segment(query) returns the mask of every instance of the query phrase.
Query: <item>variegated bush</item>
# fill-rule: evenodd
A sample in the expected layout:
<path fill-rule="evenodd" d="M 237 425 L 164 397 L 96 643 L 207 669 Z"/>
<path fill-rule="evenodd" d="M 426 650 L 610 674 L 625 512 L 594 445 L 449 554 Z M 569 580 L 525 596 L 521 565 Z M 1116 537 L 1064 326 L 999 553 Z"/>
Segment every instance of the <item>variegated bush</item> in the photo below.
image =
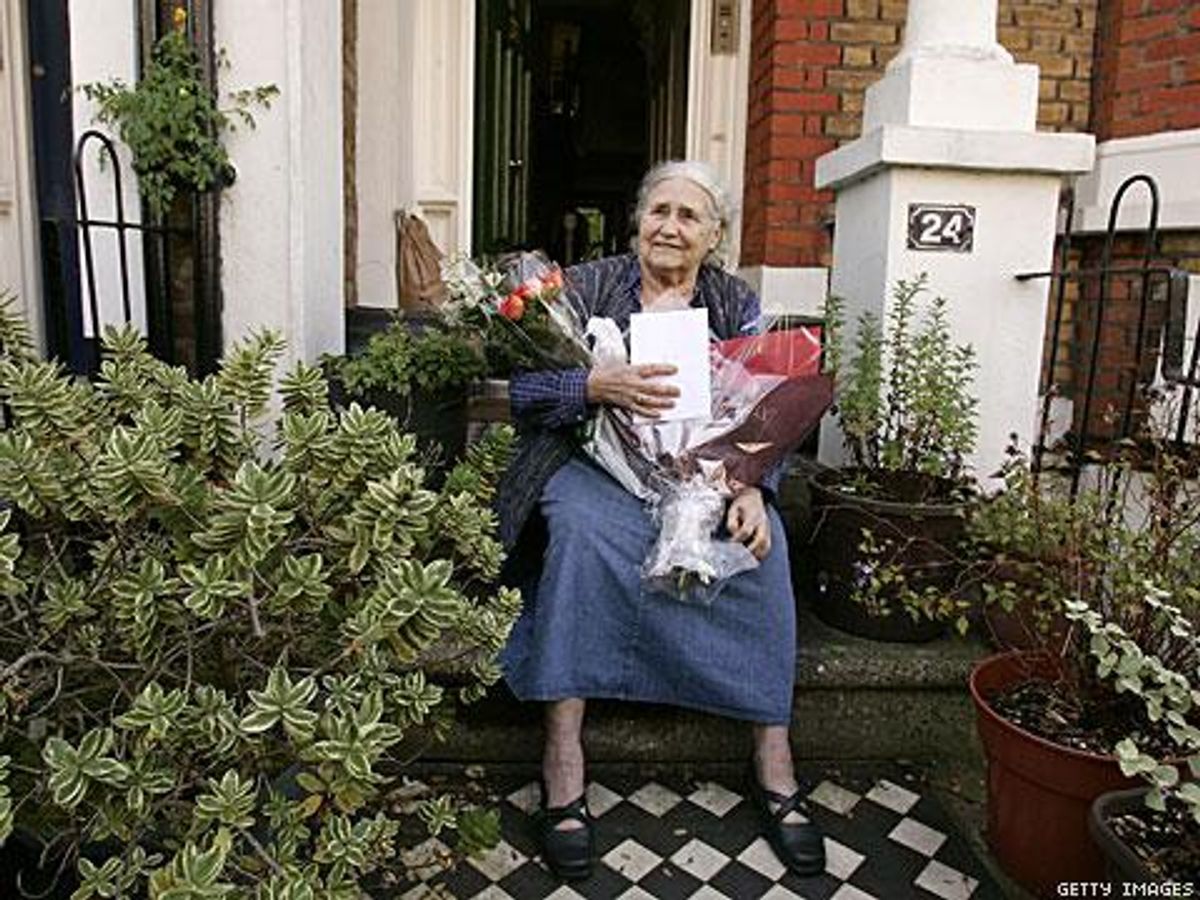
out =
<path fill-rule="evenodd" d="M 199 381 L 149 356 L 141 338 L 131 330 L 108 332 L 100 377 L 90 383 L 32 355 L 20 321 L 6 305 L 0 313 L 0 394 L 8 416 L 0 442 L 0 738 L 0 842 L 16 828 L 52 840 L 51 854 L 79 884 L 75 897 L 254 898 L 358 897 L 416 830 L 455 831 L 467 851 L 496 838 L 495 816 L 436 798 L 398 814 L 388 786 L 429 742 L 445 734 L 457 704 L 477 700 L 498 677 L 495 659 L 520 605 L 517 593 L 496 586 L 502 556 L 487 503 L 510 450 L 511 434 L 497 430 L 474 447 L 437 492 L 426 488 L 411 438 L 383 413 L 354 406 L 340 414 L 330 410 L 321 372 L 300 363 L 274 387 L 282 342 L 266 333 L 230 351 L 218 372 Z"/>

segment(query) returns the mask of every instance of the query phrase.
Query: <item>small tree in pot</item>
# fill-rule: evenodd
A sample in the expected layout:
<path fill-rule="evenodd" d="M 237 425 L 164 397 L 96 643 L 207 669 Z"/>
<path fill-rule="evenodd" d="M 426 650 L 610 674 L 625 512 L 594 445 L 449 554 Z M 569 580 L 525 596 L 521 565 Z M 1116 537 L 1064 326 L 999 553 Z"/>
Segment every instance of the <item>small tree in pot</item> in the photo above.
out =
<path fill-rule="evenodd" d="M 199 381 L 150 357 L 134 331 L 108 332 L 100 378 L 92 386 L 29 354 L 20 323 L 5 310 L 0 316 L 0 396 L 12 415 L 0 441 L 0 573 L 0 844 L 16 829 L 49 840 L 48 855 L 77 877 L 76 897 L 358 898 L 372 876 L 395 866 L 398 847 L 455 828 L 468 851 L 498 836 L 495 816 L 427 796 L 410 815 L 398 815 L 388 788 L 413 756 L 444 731 L 457 703 L 476 700 L 499 675 L 494 659 L 519 608 L 517 593 L 495 587 L 501 554 L 486 501 L 507 458 L 511 435 L 500 430 L 472 450 L 437 493 L 426 488 L 412 439 L 383 413 L 353 406 L 339 415 L 330 410 L 321 372 L 301 364 L 282 381 L 283 409 L 272 429 L 264 415 L 283 343 L 266 334 L 231 351 L 218 373 Z"/>
<path fill-rule="evenodd" d="M 945 589 L 955 575 L 954 561 L 963 537 L 964 517 L 974 490 L 965 465 L 977 437 L 976 402 L 971 390 L 976 364 L 972 348 L 952 344 L 945 299 L 934 298 L 921 318 L 917 303 L 928 290 L 925 276 L 897 283 L 886 326 L 866 313 L 857 322 L 854 357 L 844 358 L 842 305 L 834 299 L 828 305 L 826 367 L 837 379 L 834 411 L 849 459 L 849 466 L 820 473 L 811 482 L 814 501 L 813 561 L 815 610 L 827 622 L 861 636 L 892 640 L 923 640 L 940 633 L 944 621 L 954 618 L 964 629 L 966 602 Z"/>

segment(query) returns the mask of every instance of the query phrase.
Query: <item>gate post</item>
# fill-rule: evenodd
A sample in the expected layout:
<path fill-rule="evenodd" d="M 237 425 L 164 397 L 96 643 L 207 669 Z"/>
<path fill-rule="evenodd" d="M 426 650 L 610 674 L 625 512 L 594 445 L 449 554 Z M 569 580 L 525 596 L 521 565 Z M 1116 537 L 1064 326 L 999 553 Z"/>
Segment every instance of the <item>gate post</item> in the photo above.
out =
<path fill-rule="evenodd" d="M 1051 269 L 1062 177 L 1091 170 L 1095 142 L 1091 135 L 1037 133 L 1038 68 L 1016 63 L 996 39 L 997 0 L 909 0 L 904 47 L 866 94 L 862 137 L 818 159 L 816 187 L 836 190 L 836 219 L 830 293 L 843 298 L 850 326 L 864 309 L 886 319 L 895 282 L 927 271 L 932 292 L 947 297 L 953 340 L 974 345 L 979 365 L 974 391 L 979 400 L 979 443 L 972 464 L 981 481 L 997 471 L 1012 432 L 1028 445 L 1035 430 L 1049 280 L 1015 281 L 1016 273 Z M 843 457 L 842 437 L 828 421 L 822 431 L 821 460 L 837 464 Z"/>

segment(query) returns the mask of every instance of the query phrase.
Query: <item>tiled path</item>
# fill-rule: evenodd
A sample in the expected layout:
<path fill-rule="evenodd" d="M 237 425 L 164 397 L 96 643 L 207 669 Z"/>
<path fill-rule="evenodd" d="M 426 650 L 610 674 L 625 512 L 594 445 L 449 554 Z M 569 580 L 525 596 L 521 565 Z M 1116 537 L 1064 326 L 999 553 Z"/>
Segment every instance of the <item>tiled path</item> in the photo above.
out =
<path fill-rule="evenodd" d="M 538 788 L 529 777 L 484 773 L 472 786 L 482 800 L 500 804 L 504 841 L 483 858 L 469 859 L 445 871 L 446 847 L 433 838 L 409 857 L 423 879 L 398 886 L 392 895 L 406 900 L 433 897 L 528 900 L 586 898 L 733 900 L 800 898 L 811 900 L 905 900 L 911 898 L 990 900 L 1004 897 L 941 808 L 910 771 L 883 763 L 833 769 L 812 767 L 799 772 L 810 800 L 808 812 L 827 834 L 827 871 L 817 878 L 799 878 L 785 871 L 759 835 L 755 812 L 744 797 L 741 779 L 726 772 L 703 772 L 689 777 L 634 769 L 593 771 L 588 793 L 590 809 L 597 821 L 597 864 L 591 880 L 564 885 L 554 880 L 538 859 L 529 815 L 537 809 Z M 467 777 L 427 778 L 438 792 Z"/>

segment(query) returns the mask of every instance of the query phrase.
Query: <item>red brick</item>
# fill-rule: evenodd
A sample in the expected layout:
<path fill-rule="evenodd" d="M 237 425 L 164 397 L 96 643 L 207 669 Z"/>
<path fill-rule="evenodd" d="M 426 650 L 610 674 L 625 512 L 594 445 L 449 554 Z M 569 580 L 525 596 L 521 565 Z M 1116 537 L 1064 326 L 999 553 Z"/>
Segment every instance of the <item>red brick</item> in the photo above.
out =
<path fill-rule="evenodd" d="M 1136 91 L 1148 87 L 1165 85 L 1169 83 L 1171 78 L 1171 65 L 1165 62 L 1148 65 L 1142 65 L 1119 70 L 1116 74 L 1115 83 L 1117 90 L 1121 92 Z"/>
<path fill-rule="evenodd" d="M 779 43 L 774 46 L 772 55 L 773 61 L 776 65 L 800 65 L 810 63 L 834 65 L 840 62 L 841 51 L 839 45 L 833 44 L 791 42 L 793 43 Z"/>
<path fill-rule="evenodd" d="M 1121 27 L 1120 40 L 1121 44 L 1144 43 L 1151 39 L 1175 33 L 1178 27 L 1177 16 L 1168 14 L 1130 19 L 1125 20 Z"/>
<path fill-rule="evenodd" d="M 834 18 L 843 16 L 845 12 L 844 5 L 844 0 L 767 0 L 768 4 L 773 2 L 776 13 L 780 16 L 801 16 L 813 19 L 828 17 Z"/>
<path fill-rule="evenodd" d="M 826 139 L 781 136 L 772 138 L 771 145 L 771 157 L 773 161 L 784 160 L 790 161 L 814 158 L 834 148 L 832 142 Z"/>
<path fill-rule="evenodd" d="M 809 24 L 806 20 L 785 18 L 776 20 L 768 35 L 778 41 L 785 41 L 806 40 L 809 36 Z"/>
<path fill-rule="evenodd" d="M 1144 58 L 1148 61 L 1156 61 L 1174 59 L 1190 59 L 1200 54 L 1200 33 L 1190 33 L 1185 36 L 1151 42 L 1146 48 Z"/>
<path fill-rule="evenodd" d="M 784 112 L 800 111 L 805 112 L 819 111 L 832 112 L 838 110 L 838 98 L 835 94 L 827 93 L 799 92 L 789 91 L 777 91 L 772 95 L 771 102 L 773 109 Z"/>
<path fill-rule="evenodd" d="M 1200 107 L 1200 83 L 1186 86 L 1172 87 L 1150 91 L 1146 98 L 1145 109 L 1152 113 L 1165 112 L 1170 114 L 1192 108 Z"/>

